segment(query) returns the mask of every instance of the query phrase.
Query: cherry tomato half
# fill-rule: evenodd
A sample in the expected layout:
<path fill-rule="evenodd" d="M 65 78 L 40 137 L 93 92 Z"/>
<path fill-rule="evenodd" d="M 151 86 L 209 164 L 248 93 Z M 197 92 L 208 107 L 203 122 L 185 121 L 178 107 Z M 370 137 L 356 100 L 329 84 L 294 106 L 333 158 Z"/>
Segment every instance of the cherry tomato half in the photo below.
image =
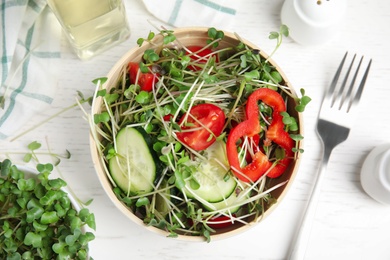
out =
<path fill-rule="evenodd" d="M 152 91 L 154 85 L 157 80 L 157 78 L 155 74 L 151 73 L 144 73 L 140 72 L 137 83 L 143 91 L 148 91 L 148 92 Z M 130 62 L 128 65 L 128 70 L 131 84 L 135 84 L 136 82 L 135 83 L 139 69 L 140 71 L 139 64 L 134 62 Z"/>
<path fill-rule="evenodd" d="M 207 225 L 212 228 L 214 229 L 218 229 L 227 227 L 232 225 L 233 224 L 230 217 L 228 216 L 217 216 L 219 217 L 215 217 L 209 220 L 208 219 Z"/>
<path fill-rule="evenodd" d="M 195 150 L 200 151 L 205 149 L 215 142 L 217 136 L 221 134 L 224 126 L 225 120 L 225 115 L 221 108 L 215 105 L 206 103 L 204 104 L 200 104 L 193 107 L 189 110 L 190 115 L 185 114 L 180 118 L 179 124 L 183 132 L 177 132 L 177 138 L 183 143 Z M 192 132 L 191 129 L 195 129 Z"/>
<path fill-rule="evenodd" d="M 199 63 L 206 63 L 206 62 L 209 57 L 208 57 L 205 59 L 201 59 L 201 57 L 205 57 L 211 54 L 213 52 L 209 49 L 203 49 L 204 47 L 200 46 L 187 46 L 187 49 L 192 53 L 197 53 L 189 56 L 192 60 L 196 60 Z M 194 71 L 202 69 L 201 68 L 201 67 L 190 65 L 189 68 Z M 218 56 L 214 54 L 213 55 L 211 55 L 215 57 L 217 62 L 218 62 Z M 200 51 L 202 49 L 204 50 Z"/>

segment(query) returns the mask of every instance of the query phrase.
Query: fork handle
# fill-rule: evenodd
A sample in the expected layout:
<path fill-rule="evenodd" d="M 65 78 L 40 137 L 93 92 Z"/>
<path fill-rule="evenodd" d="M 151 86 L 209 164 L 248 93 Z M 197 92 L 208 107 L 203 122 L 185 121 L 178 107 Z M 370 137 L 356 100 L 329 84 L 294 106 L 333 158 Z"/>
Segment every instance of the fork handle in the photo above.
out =
<path fill-rule="evenodd" d="M 309 239 L 312 226 L 321 192 L 321 187 L 325 174 L 331 151 L 325 150 L 324 153 L 321 166 L 314 185 L 307 205 L 303 216 L 300 223 L 300 228 L 296 234 L 293 240 L 292 246 L 289 253 L 287 260 L 300 260 L 304 259 L 305 254 Z"/>

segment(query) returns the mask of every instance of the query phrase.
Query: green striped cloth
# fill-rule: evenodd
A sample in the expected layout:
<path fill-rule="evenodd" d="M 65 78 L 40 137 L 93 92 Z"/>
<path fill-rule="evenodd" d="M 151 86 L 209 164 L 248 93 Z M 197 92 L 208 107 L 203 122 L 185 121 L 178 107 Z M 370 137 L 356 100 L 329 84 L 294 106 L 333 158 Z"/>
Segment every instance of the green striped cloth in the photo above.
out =
<path fill-rule="evenodd" d="M 20 130 L 24 124 L 33 118 L 34 114 L 38 113 L 50 105 L 55 95 L 60 57 L 60 42 L 61 28 L 54 15 L 50 12 L 45 0 L 2 0 L 0 18 L 0 38 L 1 71 L 0 78 L 1 82 L 0 93 L 0 139 L 7 139 Z"/>
<path fill-rule="evenodd" d="M 218 29 L 231 30 L 230 25 L 236 14 L 236 8 L 239 3 L 238 0 L 227 1 L 221 0 L 163 0 L 165 1 L 157 0 L 143 0 L 144 3 L 149 12 L 159 19 L 175 27 L 189 27 L 193 26 L 210 27 L 215 27 Z"/>

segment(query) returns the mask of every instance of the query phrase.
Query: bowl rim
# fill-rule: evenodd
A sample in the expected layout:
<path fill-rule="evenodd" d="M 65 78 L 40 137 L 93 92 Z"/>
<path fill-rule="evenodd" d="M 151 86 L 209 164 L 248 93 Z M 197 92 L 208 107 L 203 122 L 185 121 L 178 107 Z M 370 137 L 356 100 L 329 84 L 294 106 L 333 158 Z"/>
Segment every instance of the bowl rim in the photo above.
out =
<path fill-rule="evenodd" d="M 103 169 L 104 159 L 99 156 L 97 145 L 91 132 L 89 136 L 90 144 L 90 151 L 94 167 L 99 180 L 106 194 L 113 203 L 124 215 L 135 223 L 152 232 L 167 237 L 170 233 L 155 227 L 145 225 L 141 219 L 134 215 L 125 204 L 118 200 L 115 194 L 111 183 Z M 271 214 L 283 200 L 289 190 L 298 171 L 302 156 L 301 153 L 291 164 L 291 174 L 277 199 L 278 201 L 265 210 L 263 214 L 257 219 L 239 227 L 222 233 L 210 234 L 211 241 L 215 241 L 228 238 L 248 230 L 263 220 Z M 289 88 L 292 94 L 296 95 L 295 91 L 284 72 L 270 56 L 256 45 L 234 33 L 223 30 L 225 36 L 234 40 L 242 42 L 251 48 L 259 50 L 261 56 L 267 59 L 271 65 L 275 67 L 282 77 L 285 83 Z M 149 43 L 144 43 L 141 47 L 135 46 L 125 53 L 114 65 L 107 74 L 107 81 L 103 84 L 103 88 L 107 88 L 111 78 L 115 78 L 115 75 L 131 60 L 128 58 L 136 53 L 142 53 L 151 46 Z M 207 33 L 208 27 L 180 27 L 172 30 L 174 35 L 178 38 L 183 35 L 190 33 L 202 34 Z M 201 236 L 195 236 L 178 234 L 175 238 L 183 241 L 204 242 L 205 238 Z M 296 116 L 298 120 L 300 134 L 304 135 L 304 129 L 302 113 L 297 112 Z M 92 117 L 98 111 L 96 104 L 99 97 L 93 99 L 91 107 L 91 113 Z M 303 139 L 299 143 L 299 148 L 304 147 Z M 161 35 L 156 34 L 157 38 Z M 157 41 L 162 39 L 156 38 Z"/>

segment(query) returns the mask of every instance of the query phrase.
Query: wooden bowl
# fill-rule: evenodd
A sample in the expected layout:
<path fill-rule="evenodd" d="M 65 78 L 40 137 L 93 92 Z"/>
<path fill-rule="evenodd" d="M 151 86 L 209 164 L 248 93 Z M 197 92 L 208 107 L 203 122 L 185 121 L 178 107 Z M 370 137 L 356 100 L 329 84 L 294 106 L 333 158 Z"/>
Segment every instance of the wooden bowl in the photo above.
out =
<path fill-rule="evenodd" d="M 291 164 L 284 174 L 281 177 L 270 180 L 276 185 L 283 182 L 288 181 L 285 185 L 271 192 L 272 196 L 277 199 L 276 203 L 265 209 L 264 214 L 256 219 L 253 218 L 249 220 L 249 224 L 242 224 L 238 222 L 231 226 L 217 230 L 217 232 L 211 235 L 211 240 L 217 240 L 233 236 L 250 228 L 261 220 L 269 216 L 278 205 L 288 191 L 297 172 L 300 160 L 300 155 Z M 134 222 L 142 226 L 146 229 L 167 237 L 170 233 L 152 226 L 145 225 L 142 220 L 135 215 L 124 203 L 119 200 L 113 191 L 113 186 L 106 174 L 107 167 L 103 159 L 100 157 L 94 137 L 91 134 L 90 141 L 90 146 L 92 158 L 98 177 L 106 193 L 116 207 L 126 216 Z M 154 47 L 149 43 L 145 43 L 140 47 L 136 47 L 127 52 L 113 67 L 107 75 L 107 80 L 102 87 L 108 89 L 115 84 L 120 76 L 123 69 L 130 62 L 140 62 L 144 51 Z M 207 33 L 208 28 L 199 28 L 181 28 L 173 30 L 176 37 L 184 46 L 203 45 L 208 38 Z M 269 56 L 255 45 L 243 39 L 238 40 L 237 35 L 225 31 L 225 37 L 219 44 L 219 48 L 236 46 L 241 41 L 251 48 L 259 50 L 262 57 L 267 58 Z M 303 134 L 303 127 L 302 116 L 294 109 L 296 102 L 293 98 L 289 98 L 288 104 L 290 104 L 287 110 L 288 113 L 296 118 L 299 128 L 299 134 Z M 270 58 L 269 63 L 277 69 L 283 79 L 283 85 L 290 87 L 291 93 L 296 96 L 296 94 L 286 76 L 277 64 Z M 204 241 L 204 238 L 200 236 L 192 236 L 179 234 L 176 239 L 188 241 Z M 92 115 L 96 114 L 101 112 L 101 98 L 96 98 L 93 103 L 92 108 Z M 162 41 L 161 35 L 156 35 L 154 42 Z M 302 148 L 302 143 L 300 142 L 298 148 Z"/>

